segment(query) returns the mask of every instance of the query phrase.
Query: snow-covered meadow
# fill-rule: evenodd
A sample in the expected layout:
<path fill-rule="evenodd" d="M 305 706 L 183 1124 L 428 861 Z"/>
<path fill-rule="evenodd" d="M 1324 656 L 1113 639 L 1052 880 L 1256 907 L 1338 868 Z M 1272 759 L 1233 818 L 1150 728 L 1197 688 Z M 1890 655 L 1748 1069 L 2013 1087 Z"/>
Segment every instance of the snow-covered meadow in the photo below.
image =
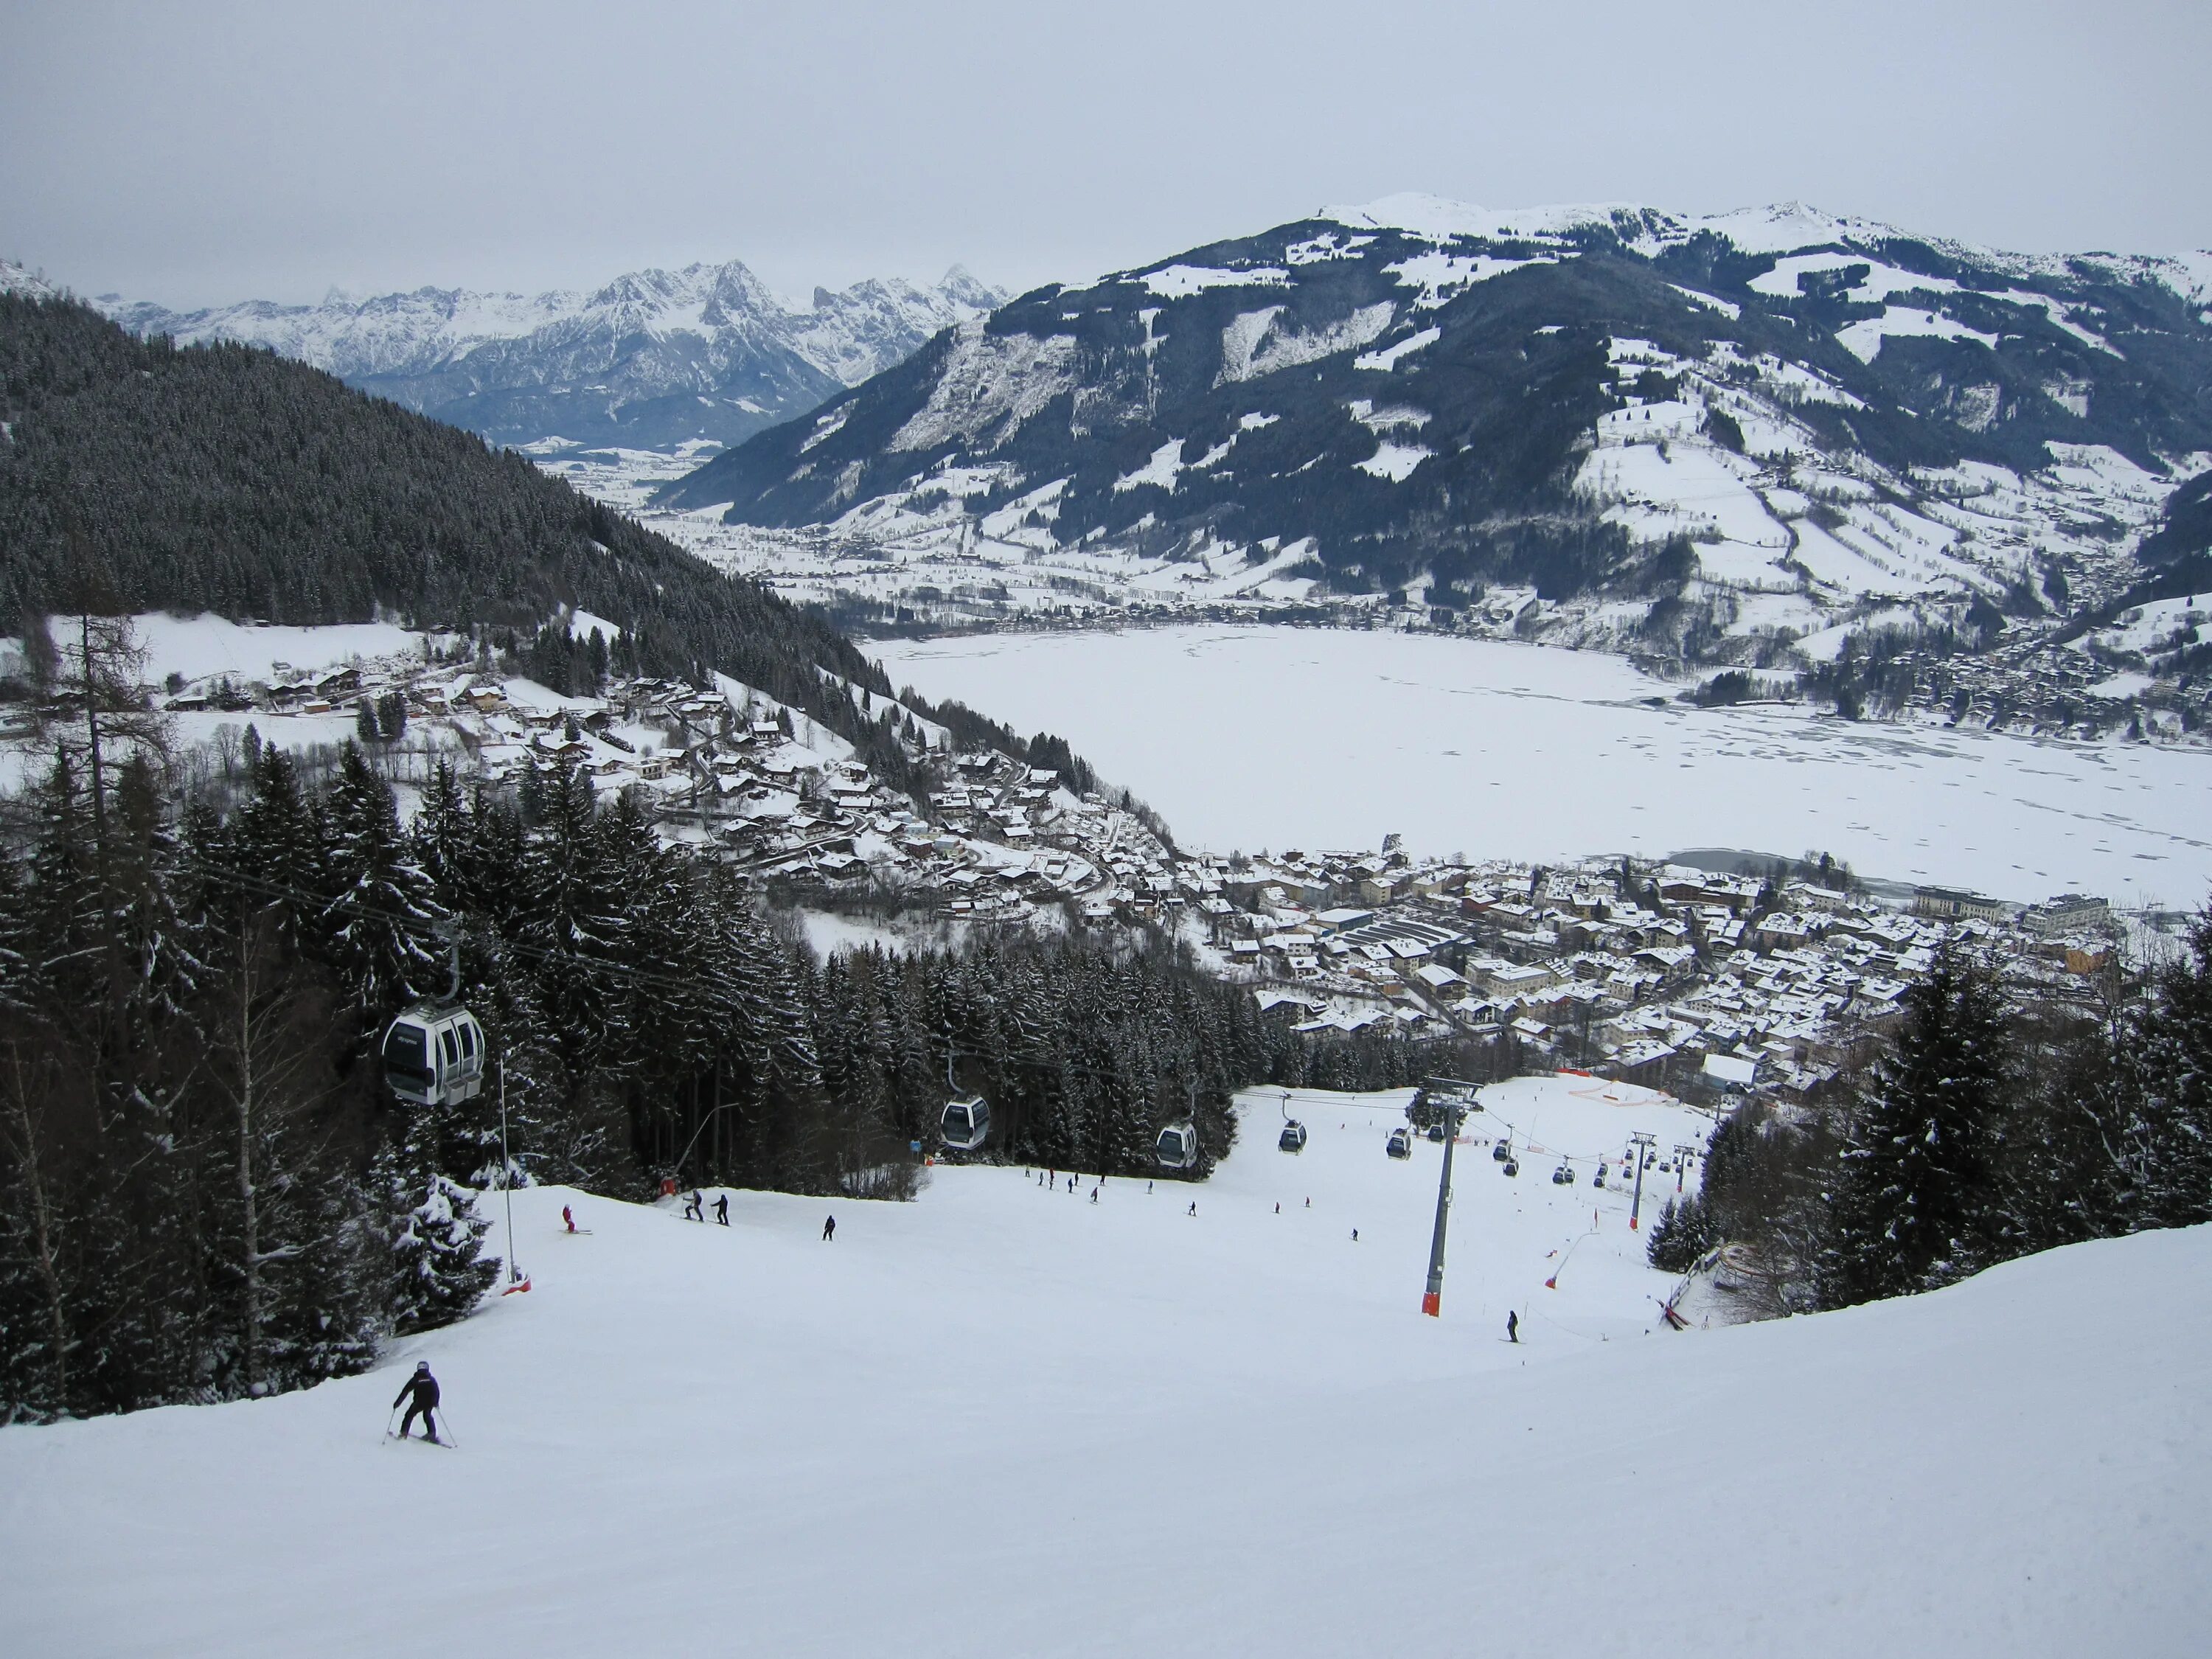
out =
<path fill-rule="evenodd" d="M 1044 1188 L 1022 1169 L 943 1169 L 912 1206 L 733 1193 L 729 1229 L 550 1188 L 516 1194 L 516 1237 L 535 1288 L 396 1351 L 378 1372 L 276 1400 L 0 1431 L 0 1646 L 38 1656 L 366 1656 L 413 1650 L 616 1656 L 660 1641 L 772 1655 L 1567 1654 L 1616 1641 L 1656 1655 L 2188 1653 L 2212 1613 L 2200 1488 L 2212 1440 L 2197 1406 L 2212 1378 L 2212 1233 L 2156 1234 L 2051 1254 L 1923 1298 L 1775 1324 L 1667 1331 L 1621 1190 L 1552 1185 L 1550 1159 L 1616 1154 L 1631 1129 L 1694 1139 L 1698 1120 L 1650 1092 L 1568 1078 L 1516 1080 L 1486 1095 L 1530 1154 L 1510 1181 L 1476 1141 L 1462 1148 L 1443 1318 L 1417 1312 L 1440 1148 L 1394 1163 L 1381 1144 L 1405 1097 L 1292 1096 L 1313 1136 L 1301 1156 L 1275 1151 L 1278 1091 L 1248 1093 L 1243 1139 L 1209 1182 Z M 459 1451 L 381 1443 L 388 1402 L 418 1356 L 441 1376 Z M 1522 1344 L 1502 1340 L 1505 1310 L 1521 1312 Z M 563 1202 L 592 1233 L 559 1234 Z"/>
<path fill-rule="evenodd" d="M 1648 856 L 1710 848 L 1790 855 L 1825 849 L 1873 878 L 1966 885 L 2022 902 L 2070 888 L 2104 893 L 2116 902 L 2197 905 L 2212 884 L 2212 757 L 2193 748 L 2038 739 L 1937 726 L 1844 722 L 1799 705 L 1698 709 L 1674 701 L 1680 687 L 1647 677 L 1622 658 L 1505 642 L 1272 626 L 1213 625 L 1110 633 L 1001 634 L 878 645 L 892 681 L 1068 740 L 1109 778 L 1157 806 L 1186 845 L 1213 850 L 1375 846 L 1393 831 L 1419 852 L 1549 860 L 1626 851 Z"/>

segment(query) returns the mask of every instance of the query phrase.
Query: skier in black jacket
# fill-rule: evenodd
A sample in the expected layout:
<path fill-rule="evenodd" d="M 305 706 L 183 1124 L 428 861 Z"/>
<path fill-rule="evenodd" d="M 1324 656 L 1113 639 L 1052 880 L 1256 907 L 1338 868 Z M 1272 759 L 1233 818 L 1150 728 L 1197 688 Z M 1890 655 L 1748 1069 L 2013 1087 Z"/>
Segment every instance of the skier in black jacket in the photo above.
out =
<path fill-rule="evenodd" d="M 395 1410 L 404 1400 L 410 1402 L 398 1437 L 401 1438 L 409 1437 L 413 1422 L 418 1414 L 424 1419 L 427 1439 L 438 1442 L 434 1413 L 440 1401 L 440 1389 L 426 1361 L 422 1361 L 392 1403 Z"/>

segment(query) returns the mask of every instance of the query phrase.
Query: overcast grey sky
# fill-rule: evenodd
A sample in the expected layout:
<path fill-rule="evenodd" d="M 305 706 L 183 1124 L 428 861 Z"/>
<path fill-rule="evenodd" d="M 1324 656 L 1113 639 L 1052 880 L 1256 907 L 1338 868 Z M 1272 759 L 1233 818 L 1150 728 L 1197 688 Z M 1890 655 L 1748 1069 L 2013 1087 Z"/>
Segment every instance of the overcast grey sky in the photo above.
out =
<path fill-rule="evenodd" d="M 1088 276 L 1342 203 L 1413 188 L 1497 206 L 1620 199 L 1703 210 L 1790 198 L 2009 248 L 2166 252 L 2212 243 L 2212 3 L 2148 0 L 1716 4 L 1680 0 L 1572 4 L 1212 3 L 1207 0 L 780 5 L 613 0 L 366 4 L 0 0 L 0 251 L 78 289 L 185 304 L 435 284 L 526 289 L 587 284 L 641 265 L 737 257 L 789 292 L 880 273 L 932 278 L 955 259 L 1010 288 Z"/>

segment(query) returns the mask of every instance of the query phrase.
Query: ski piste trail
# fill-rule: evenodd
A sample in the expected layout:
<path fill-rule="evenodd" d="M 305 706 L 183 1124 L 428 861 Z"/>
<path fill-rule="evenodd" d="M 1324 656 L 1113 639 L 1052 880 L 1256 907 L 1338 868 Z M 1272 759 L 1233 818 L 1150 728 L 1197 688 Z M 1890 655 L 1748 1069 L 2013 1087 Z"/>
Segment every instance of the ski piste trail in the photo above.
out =
<path fill-rule="evenodd" d="M 534 1288 L 393 1351 L 377 1372 L 275 1399 L 0 1431 L 0 1650 L 37 1656 L 385 1656 L 398 1649 L 613 1656 L 669 1636 L 734 1652 L 784 1655 L 1569 1655 L 1616 1644 L 1650 1655 L 2198 1653 L 2212 1607 L 2203 1491 L 2212 1466 L 2212 1228 L 2051 1251 L 1932 1295 L 1808 1319 L 1669 1332 L 1658 1310 L 1676 1281 L 1643 1265 L 1646 1231 L 1674 1182 L 1647 1172 L 1644 1230 L 1631 1232 L 1617 1160 L 1632 1131 L 1701 1143 L 1711 1121 L 1651 1091 L 1561 1075 L 1491 1086 L 1459 1149 L 1442 1319 L 1419 1315 L 1442 1148 L 1419 1139 L 1407 1161 L 1383 1156 L 1408 1094 L 1289 1094 L 1311 1135 L 1301 1155 L 1276 1151 L 1283 1091 L 1247 1091 L 1238 1145 L 1206 1183 L 1121 1177 L 1046 1190 L 1022 1167 L 939 1167 L 918 1201 L 900 1206 L 733 1190 L 729 1228 L 559 1188 L 514 1194 L 515 1247 Z M 428 1358 L 459 1452 L 414 1458 L 380 1444 L 393 1385 Z M 1486 1144 L 1510 1121 L 1521 1173 L 1505 1178 Z M 1573 1187 L 1550 1182 L 1561 1155 L 1582 1159 Z M 592 1236 L 561 1237 L 564 1202 Z"/>

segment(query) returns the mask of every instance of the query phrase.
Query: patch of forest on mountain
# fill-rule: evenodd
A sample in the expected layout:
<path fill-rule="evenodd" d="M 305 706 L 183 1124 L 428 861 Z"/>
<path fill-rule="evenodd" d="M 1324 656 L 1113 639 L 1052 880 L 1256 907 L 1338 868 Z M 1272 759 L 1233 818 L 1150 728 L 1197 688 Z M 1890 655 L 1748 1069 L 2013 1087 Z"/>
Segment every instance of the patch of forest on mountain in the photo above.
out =
<path fill-rule="evenodd" d="M 388 1336 L 463 1316 L 492 1278 L 473 1193 L 514 1179 L 560 1182 L 643 1200 L 660 1178 L 879 1199 L 911 1194 L 951 1085 L 993 1101 L 992 1157 L 1104 1174 L 1151 1174 L 1158 1127 L 1194 1118 L 1205 1173 L 1231 1144 L 1231 1091 L 1252 1082 L 1388 1087 L 1466 1060 L 1450 1044 L 1300 1036 L 1157 940 L 1012 937 L 957 954 L 858 952 L 822 963 L 761 921 L 739 877 L 708 854 L 664 845 L 632 799 L 602 808 L 574 772 L 501 795 L 436 774 L 411 829 L 360 750 L 349 745 L 326 788 L 308 789 L 287 751 L 248 740 L 227 811 L 210 794 L 174 808 L 143 750 L 93 779 L 86 750 L 64 748 L 36 793 L 21 850 L 0 852 L 0 1420 L 265 1394 L 366 1367 Z M 450 1108 L 404 1107 L 386 1090 L 376 1054 L 387 1021 L 448 981 L 444 934 L 458 945 L 461 998 L 483 1024 L 494 1058 L 483 1095 Z M 512 1164 L 501 1163 L 499 1101 L 504 1092 Z"/>

